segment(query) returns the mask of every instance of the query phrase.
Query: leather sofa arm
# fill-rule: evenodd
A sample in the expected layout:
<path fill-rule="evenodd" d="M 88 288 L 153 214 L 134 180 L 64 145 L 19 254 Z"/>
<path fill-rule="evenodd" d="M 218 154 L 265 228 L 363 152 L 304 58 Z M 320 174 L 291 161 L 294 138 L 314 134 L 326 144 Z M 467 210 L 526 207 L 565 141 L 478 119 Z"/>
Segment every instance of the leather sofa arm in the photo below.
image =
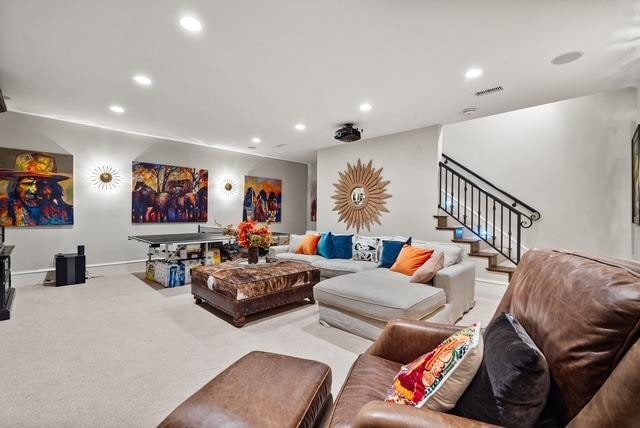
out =
<path fill-rule="evenodd" d="M 406 364 L 414 360 L 418 357 L 432 350 L 445 339 L 455 332 L 464 327 L 414 320 L 404 319 L 396 319 L 389 322 L 385 327 L 378 338 L 366 352 L 368 354 L 399 363 Z"/>
<path fill-rule="evenodd" d="M 393 428 L 415 427 L 416 428 L 448 428 L 452 427 L 469 428 L 483 428 L 494 427 L 494 425 L 487 424 L 469 419 L 425 409 L 379 401 L 372 401 L 363 406 L 357 415 L 354 425 L 357 428 L 372 428 L 376 427 Z"/>

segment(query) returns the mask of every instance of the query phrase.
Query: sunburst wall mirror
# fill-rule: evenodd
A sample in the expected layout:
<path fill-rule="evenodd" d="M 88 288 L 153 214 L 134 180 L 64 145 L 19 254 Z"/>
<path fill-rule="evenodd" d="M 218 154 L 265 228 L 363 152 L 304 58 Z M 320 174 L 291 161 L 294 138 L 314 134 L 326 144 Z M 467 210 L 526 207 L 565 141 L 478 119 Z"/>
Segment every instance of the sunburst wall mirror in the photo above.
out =
<path fill-rule="evenodd" d="M 339 177 L 338 183 L 333 183 L 336 190 L 332 197 L 335 201 L 334 211 L 338 211 L 339 217 L 339 222 L 345 222 L 347 229 L 354 227 L 358 233 L 365 228 L 369 231 L 374 223 L 381 225 L 381 214 L 389 211 L 386 207 L 386 200 L 392 196 L 387 193 L 387 187 L 390 181 L 384 181 L 382 175 L 383 168 L 375 169 L 370 161 L 365 166 L 359 158 L 356 165 L 347 164 L 347 169 L 338 173 Z"/>

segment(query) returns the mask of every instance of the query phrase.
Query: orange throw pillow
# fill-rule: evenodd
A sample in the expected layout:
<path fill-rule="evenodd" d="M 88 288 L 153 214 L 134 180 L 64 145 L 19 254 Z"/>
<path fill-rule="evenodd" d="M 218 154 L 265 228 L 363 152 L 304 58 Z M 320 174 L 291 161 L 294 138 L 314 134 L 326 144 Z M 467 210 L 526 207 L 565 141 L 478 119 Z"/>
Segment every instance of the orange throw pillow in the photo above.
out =
<path fill-rule="evenodd" d="M 409 282 L 412 283 L 417 283 L 428 284 L 434 277 L 439 270 L 443 269 L 444 265 L 444 252 L 439 252 L 434 254 L 418 269 L 414 273 Z"/>
<path fill-rule="evenodd" d="M 412 276 L 433 254 L 435 250 L 415 247 L 406 244 L 402 249 L 396 261 L 390 270 L 392 271 L 401 273 L 408 276 Z"/>
<path fill-rule="evenodd" d="M 317 255 L 317 247 L 321 237 L 321 235 L 306 235 L 302 243 L 296 252 L 297 254 L 312 255 Z"/>

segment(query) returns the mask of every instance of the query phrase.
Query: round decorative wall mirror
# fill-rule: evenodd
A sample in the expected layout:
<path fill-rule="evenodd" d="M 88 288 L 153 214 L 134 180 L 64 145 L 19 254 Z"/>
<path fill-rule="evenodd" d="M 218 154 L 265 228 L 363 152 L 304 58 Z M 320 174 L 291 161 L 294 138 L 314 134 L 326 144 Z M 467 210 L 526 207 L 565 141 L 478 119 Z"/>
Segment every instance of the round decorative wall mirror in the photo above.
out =
<path fill-rule="evenodd" d="M 382 181 L 382 168 L 378 169 L 373 168 L 372 161 L 365 165 L 359 159 L 356 165 L 347 164 L 346 171 L 339 172 L 339 182 L 334 184 L 336 191 L 332 197 L 335 201 L 334 211 L 338 211 L 340 222 L 344 221 L 348 229 L 352 227 L 358 232 L 365 227 L 370 231 L 374 223 L 381 224 L 380 219 L 383 212 L 389 212 L 386 206 L 386 200 L 392 196 L 386 193 L 388 181 Z"/>
<path fill-rule="evenodd" d="M 365 189 L 362 187 L 356 187 L 351 191 L 351 200 L 354 205 L 359 208 L 361 208 L 365 205 L 366 193 Z"/>

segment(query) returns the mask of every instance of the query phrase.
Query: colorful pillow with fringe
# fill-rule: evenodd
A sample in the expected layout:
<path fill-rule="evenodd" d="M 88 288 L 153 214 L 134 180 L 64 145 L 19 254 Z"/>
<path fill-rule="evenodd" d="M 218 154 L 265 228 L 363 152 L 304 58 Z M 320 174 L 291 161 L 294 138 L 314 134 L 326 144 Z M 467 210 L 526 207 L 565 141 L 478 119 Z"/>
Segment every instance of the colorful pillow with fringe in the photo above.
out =
<path fill-rule="evenodd" d="M 483 344 L 479 322 L 453 334 L 430 352 L 421 356 L 408 365 L 402 367 L 400 371 L 396 376 L 386 399 L 389 402 L 427 408 L 434 411 L 445 412 L 453 408 L 473 379 L 481 364 L 483 356 Z"/>

